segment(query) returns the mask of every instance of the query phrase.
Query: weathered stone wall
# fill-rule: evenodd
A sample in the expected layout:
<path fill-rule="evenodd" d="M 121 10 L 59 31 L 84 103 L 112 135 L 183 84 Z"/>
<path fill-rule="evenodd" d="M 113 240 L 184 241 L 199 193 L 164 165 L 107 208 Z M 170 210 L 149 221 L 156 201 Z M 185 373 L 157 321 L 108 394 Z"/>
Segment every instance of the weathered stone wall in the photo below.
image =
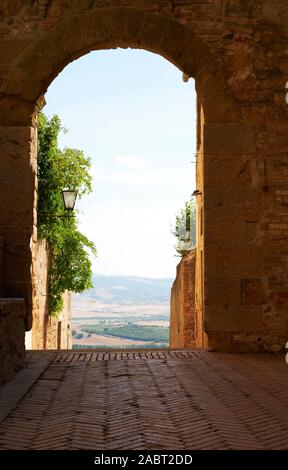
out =
<path fill-rule="evenodd" d="M 49 315 L 48 308 L 48 281 L 49 259 L 49 249 L 46 241 L 39 241 L 35 251 L 35 259 L 33 265 L 33 323 L 31 332 L 30 343 L 32 349 L 70 349 L 72 345 L 71 318 L 71 297 L 69 291 L 64 294 L 64 306 L 62 311 L 57 318 Z"/>
<path fill-rule="evenodd" d="M 45 349 L 46 325 L 48 317 L 48 281 L 49 259 L 49 251 L 47 242 L 43 240 L 38 242 L 36 246 L 34 259 L 33 262 L 33 276 L 32 280 L 33 290 L 33 320 L 31 334 L 31 345 L 32 349 Z"/>
<path fill-rule="evenodd" d="M 33 249 L 36 241 L 35 208 L 36 174 L 36 130 L 30 126 L 9 126 L 7 118 L 7 126 L 0 127 L 0 153 L 1 157 L 0 184 L 0 234 L 4 239 L 5 244 L 3 260 L 4 269 L 3 278 L 3 297 L 25 298 L 27 305 L 25 322 L 27 330 L 31 327 L 32 317 L 32 291 L 31 270 Z"/>
<path fill-rule="evenodd" d="M 25 330 L 24 319 L 25 321 L 25 310 L 26 308 L 24 299 L 0 299 L 0 384 L 4 383 L 10 380 L 17 369 L 19 369 L 22 365 L 24 360 L 25 350 L 24 346 Z"/>
<path fill-rule="evenodd" d="M 197 142 L 196 165 L 196 186 L 198 193 L 196 197 L 196 206 L 197 210 L 196 215 L 196 248 L 195 277 L 195 304 L 196 314 L 195 319 L 196 323 L 195 327 L 196 331 L 196 347 L 202 347 L 207 346 L 207 338 L 204 329 L 204 313 L 205 309 L 204 282 L 204 209 L 204 193 L 205 189 L 204 184 L 204 161 L 202 137 L 203 114 L 199 94 L 197 97 Z"/>
<path fill-rule="evenodd" d="M 195 250 L 192 250 L 184 255 L 177 267 L 177 275 L 171 290 L 170 317 L 170 348 L 192 348 L 196 346 L 196 340 L 197 336 L 196 325 L 195 296 Z"/>
<path fill-rule="evenodd" d="M 283 349 L 288 337 L 288 274 L 287 227 L 288 107 L 285 99 L 288 76 L 288 5 L 287 0 L 130 0 L 53 0 L 32 2 L 3 0 L 0 6 L 0 144 L 1 161 L 0 182 L 0 235 L 5 237 L 5 251 L 4 296 L 23 296 L 27 303 L 26 329 L 31 326 L 31 264 L 36 237 L 35 228 L 35 132 L 34 128 L 38 102 L 53 79 L 69 62 L 93 50 L 126 47 L 142 48 L 159 54 L 168 59 L 187 75 L 195 78 L 198 97 L 198 183 L 202 189 L 201 199 L 197 197 L 202 209 L 203 224 L 202 243 L 196 254 L 196 280 L 201 279 L 201 286 L 197 285 L 197 304 L 202 312 L 203 342 L 213 349 L 232 351 L 271 351 Z"/>
<path fill-rule="evenodd" d="M 68 291 L 64 295 L 64 305 L 62 311 L 57 318 L 51 317 L 52 316 L 46 317 L 46 321 L 44 325 L 44 349 L 72 349 L 72 340 L 71 317 L 71 295 Z"/>

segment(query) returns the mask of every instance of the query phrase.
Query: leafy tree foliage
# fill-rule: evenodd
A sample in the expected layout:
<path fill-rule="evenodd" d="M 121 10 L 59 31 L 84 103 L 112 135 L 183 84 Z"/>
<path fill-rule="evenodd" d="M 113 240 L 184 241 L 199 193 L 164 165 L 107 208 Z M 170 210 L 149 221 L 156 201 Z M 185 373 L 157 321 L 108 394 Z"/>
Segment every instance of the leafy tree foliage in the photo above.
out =
<path fill-rule="evenodd" d="M 50 247 L 49 294 L 49 313 L 56 316 L 63 308 L 63 293 L 67 290 L 74 292 L 81 292 L 92 287 L 92 270 L 89 251 L 96 255 L 96 249 L 93 243 L 86 238 L 78 229 L 77 218 L 65 212 L 62 197 L 62 190 L 66 188 L 77 191 L 78 199 L 92 190 L 92 178 L 89 172 L 91 164 L 89 159 L 80 150 L 69 148 L 62 150 L 58 148 L 58 134 L 63 130 L 59 117 L 54 115 L 50 121 L 42 111 L 38 117 L 38 173 L 39 183 L 38 206 L 38 239 L 46 239 Z"/>
<path fill-rule="evenodd" d="M 191 197 L 189 201 L 185 202 L 183 207 L 181 208 L 176 216 L 175 226 L 172 232 L 176 239 L 175 249 L 178 254 L 182 256 L 188 251 L 190 251 L 196 244 L 196 206 L 195 199 Z"/>

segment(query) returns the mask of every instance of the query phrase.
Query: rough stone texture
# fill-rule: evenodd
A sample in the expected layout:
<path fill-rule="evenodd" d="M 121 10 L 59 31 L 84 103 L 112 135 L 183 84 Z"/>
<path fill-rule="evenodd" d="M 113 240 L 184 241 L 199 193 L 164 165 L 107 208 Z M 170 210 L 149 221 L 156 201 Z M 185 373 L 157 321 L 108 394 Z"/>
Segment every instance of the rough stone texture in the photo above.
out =
<path fill-rule="evenodd" d="M 71 317 L 71 295 L 68 291 L 64 295 L 64 305 L 62 311 L 57 318 L 51 317 L 46 317 L 46 321 L 44 327 L 44 349 L 72 349 L 72 340 Z"/>
<path fill-rule="evenodd" d="M 35 260 L 33 266 L 33 323 L 31 333 L 31 349 L 68 349 L 72 347 L 71 314 L 71 295 L 67 291 L 64 296 L 64 306 L 62 311 L 57 318 L 49 316 L 48 305 L 48 280 L 49 258 L 49 249 L 46 241 L 38 241 L 35 253 Z"/>
<path fill-rule="evenodd" d="M 190 348 L 195 347 L 197 334 L 195 303 L 195 249 L 183 256 L 177 267 L 177 276 L 173 284 L 171 292 L 170 323 L 170 348 Z"/>
<path fill-rule="evenodd" d="M 196 306 L 202 316 L 201 331 L 202 343 L 214 349 L 242 351 L 282 350 L 288 337 L 288 254 L 287 245 L 288 106 L 285 100 L 288 71 L 287 51 L 288 45 L 288 5 L 286 0 L 158 0 L 119 0 L 101 1 L 57 0 L 30 2 L 24 0 L 6 1 L 0 4 L 0 150 L 1 154 L 0 235 L 5 237 L 5 252 L 4 295 L 25 297 L 27 304 L 26 328 L 31 325 L 31 262 L 35 240 L 34 217 L 35 162 L 34 127 L 39 103 L 54 77 L 71 61 L 92 50 L 126 47 L 142 48 L 159 54 L 168 59 L 187 75 L 195 78 L 198 97 L 197 183 L 202 193 L 198 198 L 198 214 L 202 213 L 203 225 L 196 255 Z"/>
<path fill-rule="evenodd" d="M 196 197 L 196 206 L 197 210 L 196 217 L 197 221 L 196 228 L 196 239 L 197 243 L 196 252 L 195 275 L 195 305 L 196 313 L 195 317 L 196 321 L 196 346 L 202 347 L 207 345 L 207 340 L 204 329 L 204 312 L 205 308 L 204 283 L 204 209 L 204 177 L 203 132 L 203 110 L 200 98 L 198 93 L 197 98 L 197 142 L 196 165 L 196 187 L 199 193 Z"/>
<path fill-rule="evenodd" d="M 24 360 L 25 350 L 24 346 L 25 328 L 24 322 L 25 318 L 25 303 L 23 299 L 0 299 L 0 384 L 1 384 L 11 379 L 16 370 L 22 366 Z"/>
<path fill-rule="evenodd" d="M 1 160 L 0 183 L 0 235 L 4 240 L 3 265 L 3 297 L 25 298 L 27 305 L 25 322 L 28 330 L 31 326 L 32 316 L 32 288 L 31 269 L 33 253 L 36 237 L 35 215 L 36 167 L 36 132 L 31 126 L 17 127 L 0 127 L 0 150 Z"/>

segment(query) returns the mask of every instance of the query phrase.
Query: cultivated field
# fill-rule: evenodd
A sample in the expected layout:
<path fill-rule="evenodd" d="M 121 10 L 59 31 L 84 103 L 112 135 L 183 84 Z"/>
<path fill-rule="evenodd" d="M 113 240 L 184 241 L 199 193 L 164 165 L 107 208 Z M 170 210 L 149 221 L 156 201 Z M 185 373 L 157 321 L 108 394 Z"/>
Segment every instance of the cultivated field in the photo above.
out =
<path fill-rule="evenodd" d="M 90 298 L 78 296 L 73 296 L 72 303 L 72 315 L 73 345 L 77 346 L 117 348 L 136 347 L 142 348 L 149 347 L 156 347 L 168 345 L 167 341 L 169 324 L 169 305 L 165 304 L 139 303 L 135 303 L 128 305 L 112 304 L 102 303 Z M 119 328 L 119 337 L 117 332 Z M 128 336 L 131 332 L 131 338 Z"/>

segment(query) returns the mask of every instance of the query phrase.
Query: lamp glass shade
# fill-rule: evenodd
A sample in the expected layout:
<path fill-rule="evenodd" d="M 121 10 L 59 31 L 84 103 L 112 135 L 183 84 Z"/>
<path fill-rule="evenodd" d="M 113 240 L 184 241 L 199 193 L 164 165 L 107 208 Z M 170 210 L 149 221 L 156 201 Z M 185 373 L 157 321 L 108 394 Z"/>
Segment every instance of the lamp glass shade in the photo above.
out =
<path fill-rule="evenodd" d="M 69 211 L 73 211 L 75 206 L 77 196 L 77 192 L 72 190 L 64 190 L 63 189 L 62 194 L 64 205 L 65 210 Z"/>

